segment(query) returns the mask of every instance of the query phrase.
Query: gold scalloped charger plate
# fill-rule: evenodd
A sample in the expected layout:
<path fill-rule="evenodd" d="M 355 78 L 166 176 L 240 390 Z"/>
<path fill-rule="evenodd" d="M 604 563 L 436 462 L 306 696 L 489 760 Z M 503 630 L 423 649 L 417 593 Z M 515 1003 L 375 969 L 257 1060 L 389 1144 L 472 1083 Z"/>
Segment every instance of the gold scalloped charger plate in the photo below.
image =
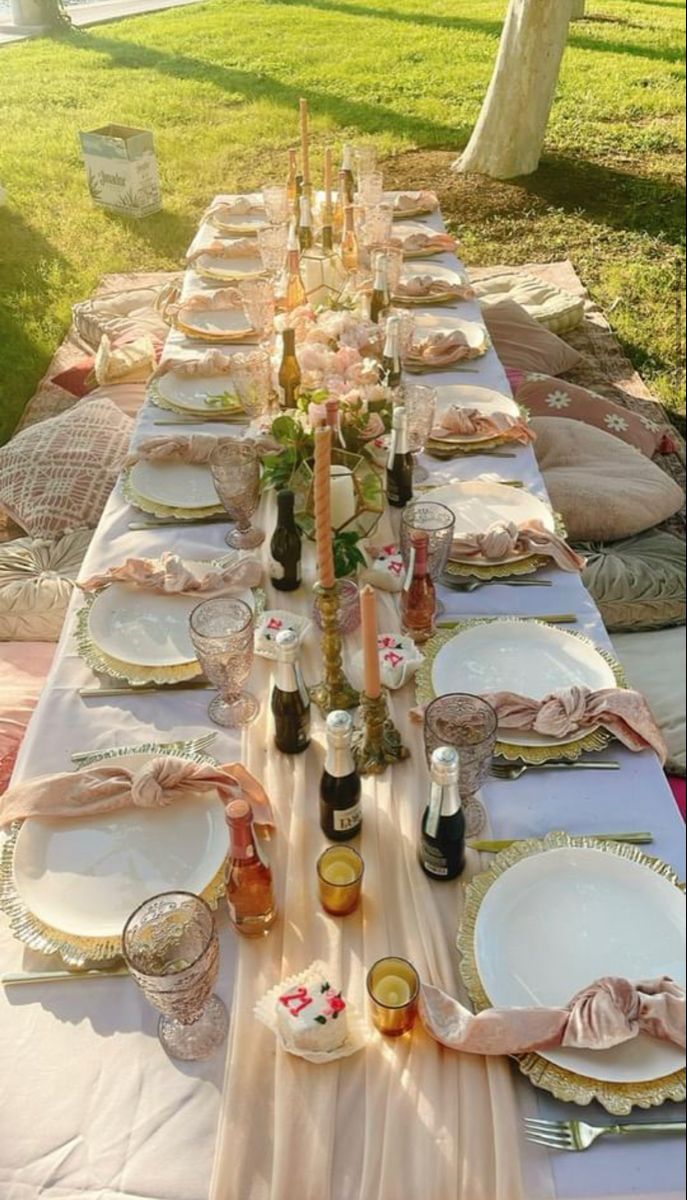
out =
<path fill-rule="evenodd" d="M 467 884 L 462 924 L 457 941 L 462 956 L 461 973 L 476 1009 L 521 1007 L 530 1005 L 561 1006 L 596 979 L 608 974 L 631 979 L 654 978 L 667 974 L 684 985 L 684 887 L 668 864 L 643 854 L 636 846 L 611 842 L 602 844 L 560 832 L 512 846 L 497 856 L 488 870 Z M 645 1108 L 686 1097 L 684 1055 L 677 1047 L 643 1036 L 607 1051 L 572 1050 L 559 1047 L 515 1057 L 524 1075 L 559 1099 L 585 1105 L 597 1099 L 613 1115 L 626 1115 L 636 1105 Z"/>
<path fill-rule="evenodd" d="M 173 372 L 168 372 L 150 384 L 148 391 L 151 400 L 156 406 L 170 411 L 193 415 L 225 415 L 250 420 L 245 413 L 240 400 L 232 391 L 232 375 L 227 375 L 190 377 L 177 375 Z"/>
<path fill-rule="evenodd" d="M 244 342 L 256 338 L 257 334 L 241 307 L 231 306 L 222 309 L 210 308 L 193 308 L 184 310 L 182 306 L 175 322 L 177 328 L 186 336 L 204 341 L 223 342 Z"/>
<path fill-rule="evenodd" d="M 511 521 L 518 525 L 530 520 L 538 520 L 550 531 L 560 533 L 562 526 L 548 505 L 525 489 L 517 489 L 494 482 L 474 481 L 458 482 L 432 489 L 431 500 L 447 506 L 456 518 L 456 528 L 467 533 L 482 533 L 491 525 L 499 521 Z M 471 576 L 484 579 L 495 579 L 512 574 L 529 574 L 551 564 L 551 559 L 546 556 L 519 553 L 510 555 L 497 563 L 481 558 L 460 561 L 452 558 L 446 564 L 446 573 L 460 577 Z"/>
<path fill-rule="evenodd" d="M 32 819 L 14 822 L 0 850 L 0 909 L 7 915 L 13 936 L 34 950 L 49 954 L 59 954 L 69 967 L 108 963 L 121 957 L 121 929 L 128 913 L 148 896 L 180 887 L 200 895 L 215 909 L 224 890 L 224 861 L 228 846 L 224 807 L 218 796 L 195 795 L 159 809 L 128 808 L 94 817 L 69 820 Z M 209 756 L 150 743 L 143 746 L 103 752 L 102 759 L 123 758 L 132 766 L 163 753 L 202 763 L 212 761 Z"/>
<path fill-rule="evenodd" d="M 141 461 L 122 472 L 122 486 L 124 496 L 133 506 L 150 515 L 182 521 L 223 514 L 225 510 L 216 493 L 209 467 L 205 464 L 195 464 L 179 462 L 147 462 Z M 177 496 L 184 496 L 187 502 L 182 506 L 173 502 Z M 212 502 L 213 493 L 217 500 Z"/>
<path fill-rule="evenodd" d="M 513 618 L 467 620 L 437 634 L 423 646 L 424 659 L 416 677 L 417 702 L 427 703 L 437 696 L 457 692 L 481 694 L 504 690 L 539 698 L 578 683 L 592 688 L 625 687 L 626 682 L 622 667 L 611 655 L 580 633 L 564 631 L 539 621 Z M 498 739 L 494 753 L 511 761 L 516 760 L 534 764 L 561 759 L 573 761 L 585 752 L 603 750 L 611 740 L 610 734 L 600 727 L 561 742 L 533 732 L 509 730 L 504 732 L 508 740 Z"/>

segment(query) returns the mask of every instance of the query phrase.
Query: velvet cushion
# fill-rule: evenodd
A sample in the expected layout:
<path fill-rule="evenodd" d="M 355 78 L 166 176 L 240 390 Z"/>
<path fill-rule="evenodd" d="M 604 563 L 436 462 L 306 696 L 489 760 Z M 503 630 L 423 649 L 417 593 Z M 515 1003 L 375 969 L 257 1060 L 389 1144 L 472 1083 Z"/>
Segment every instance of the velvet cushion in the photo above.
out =
<path fill-rule="evenodd" d="M 498 303 L 483 306 L 484 320 L 496 351 L 504 366 L 530 372 L 536 372 L 555 376 L 570 370 L 580 362 L 582 357 L 579 353 L 529 315 L 523 307 L 508 298 Z"/>
<path fill-rule="evenodd" d="M 598 429 L 570 419 L 534 418 L 530 424 L 537 436 L 534 449 L 553 507 L 562 516 L 570 541 L 615 541 L 632 536 L 665 521 L 682 507 L 684 496 L 678 484 L 635 448 Z"/>
<path fill-rule="evenodd" d="M 587 558 L 587 566 L 583 573 L 583 581 L 599 608 L 608 631 L 624 631 L 657 629 L 685 623 L 686 583 L 686 551 L 684 542 L 669 533 L 652 530 L 634 537 L 607 545 L 596 543 L 576 545 L 575 549 Z"/>
<path fill-rule="evenodd" d="M 686 631 L 684 626 L 680 628 L 649 632 L 617 634 L 613 639 L 614 648 L 625 669 L 630 684 L 645 695 L 668 746 L 666 770 L 685 775 L 685 673 Z"/>
<path fill-rule="evenodd" d="M 576 296 L 536 276 L 524 273 L 498 273 L 472 283 L 482 305 L 492 305 L 504 299 L 509 299 L 520 305 L 540 324 L 555 333 L 562 334 L 578 325 L 583 318 L 584 304 L 582 297 Z"/>
<path fill-rule="evenodd" d="M 90 530 L 81 530 L 64 536 L 53 542 L 43 539 L 24 538 L 0 545 L 0 641 L 55 641 L 59 638 L 65 614 L 80 567 L 92 536 Z"/>

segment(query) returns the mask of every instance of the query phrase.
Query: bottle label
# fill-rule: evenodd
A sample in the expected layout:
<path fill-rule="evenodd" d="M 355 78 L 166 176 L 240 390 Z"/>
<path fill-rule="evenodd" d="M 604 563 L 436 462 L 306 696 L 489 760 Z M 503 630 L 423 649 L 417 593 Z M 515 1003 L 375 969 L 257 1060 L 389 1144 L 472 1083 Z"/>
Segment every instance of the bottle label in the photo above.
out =
<path fill-rule="evenodd" d="M 351 830 L 360 824 L 362 820 L 362 806 L 360 802 L 350 808 L 343 810 L 333 810 L 333 827 L 335 832 L 343 832 Z"/>
<path fill-rule="evenodd" d="M 449 873 L 449 869 L 447 860 L 443 854 L 436 848 L 423 839 L 422 844 L 422 856 L 424 869 L 429 873 L 438 877 L 446 877 Z"/>
<path fill-rule="evenodd" d="M 269 564 L 269 575 L 272 580 L 282 581 L 286 576 L 286 571 L 284 565 L 270 555 Z M 301 581 L 301 564 L 299 559 L 295 566 L 294 575 L 299 584 Z"/>

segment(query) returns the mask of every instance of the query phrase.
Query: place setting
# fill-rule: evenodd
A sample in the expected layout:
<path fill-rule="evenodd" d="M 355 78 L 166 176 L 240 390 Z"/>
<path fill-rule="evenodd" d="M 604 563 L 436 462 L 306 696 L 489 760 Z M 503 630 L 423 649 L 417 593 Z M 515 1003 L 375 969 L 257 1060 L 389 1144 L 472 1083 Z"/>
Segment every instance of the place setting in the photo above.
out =
<path fill-rule="evenodd" d="M 420 313 L 415 317 L 412 339 L 403 356 L 403 371 L 413 374 L 433 373 L 465 369 L 464 365 L 483 356 L 490 347 L 489 336 L 484 326 L 476 322 L 445 314 Z"/>
<path fill-rule="evenodd" d="M 403 263 L 398 282 L 393 289 L 393 303 L 405 307 L 450 306 L 459 301 L 470 301 L 474 299 L 475 293 L 468 281 L 457 268 L 451 268 L 435 263 L 416 262 L 406 259 Z"/>
<path fill-rule="evenodd" d="M 190 422 L 225 422 L 231 424 L 245 425 L 261 416 L 267 408 L 271 391 L 271 360 L 266 350 L 258 348 L 249 351 L 210 349 L 201 351 L 195 356 L 171 355 L 163 361 L 149 387 L 149 395 L 154 405 Z"/>

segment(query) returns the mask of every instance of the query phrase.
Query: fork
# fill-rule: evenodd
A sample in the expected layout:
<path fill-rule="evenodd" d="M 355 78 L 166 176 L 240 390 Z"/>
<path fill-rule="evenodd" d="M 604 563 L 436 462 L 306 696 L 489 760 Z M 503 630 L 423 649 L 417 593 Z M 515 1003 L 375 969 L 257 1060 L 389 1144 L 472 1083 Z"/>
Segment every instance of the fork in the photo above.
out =
<path fill-rule="evenodd" d="M 599 1138 L 607 1134 L 618 1135 L 669 1133 L 684 1133 L 686 1129 L 685 1121 L 618 1124 L 606 1126 L 593 1126 L 579 1120 L 563 1121 L 542 1120 L 531 1118 L 524 1119 L 528 1141 L 554 1149 L 577 1151 L 586 1150 Z"/>
<path fill-rule="evenodd" d="M 502 763 L 492 762 L 488 773 L 498 779 L 507 780 L 518 780 L 526 771 L 557 770 L 615 770 L 619 769 L 619 763 L 611 760 L 586 760 L 582 761 L 560 762 L 548 762 L 536 764 L 518 763 Z"/>
<path fill-rule="evenodd" d="M 440 583 L 449 589 L 454 591 L 470 593 L 482 587 L 498 585 L 503 586 L 536 587 L 552 587 L 552 580 L 532 580 L 515 577 L 508 577 L 485 580 L 476 579 L 462 580 L 455 576 L 443 574 L 440 578 Z"/>
<path fill-rule="evenodd" d="M 214 731 L 191 739 L 160 743 L 160 747 L 182 749 L 194 753 L 201 753 L 209 747 L 217 735 Z M 71 754 L 70 758 L 73 763 L 80 763 L 99 756 L 99 752 L 95 750 L 78 751 Z"/>

